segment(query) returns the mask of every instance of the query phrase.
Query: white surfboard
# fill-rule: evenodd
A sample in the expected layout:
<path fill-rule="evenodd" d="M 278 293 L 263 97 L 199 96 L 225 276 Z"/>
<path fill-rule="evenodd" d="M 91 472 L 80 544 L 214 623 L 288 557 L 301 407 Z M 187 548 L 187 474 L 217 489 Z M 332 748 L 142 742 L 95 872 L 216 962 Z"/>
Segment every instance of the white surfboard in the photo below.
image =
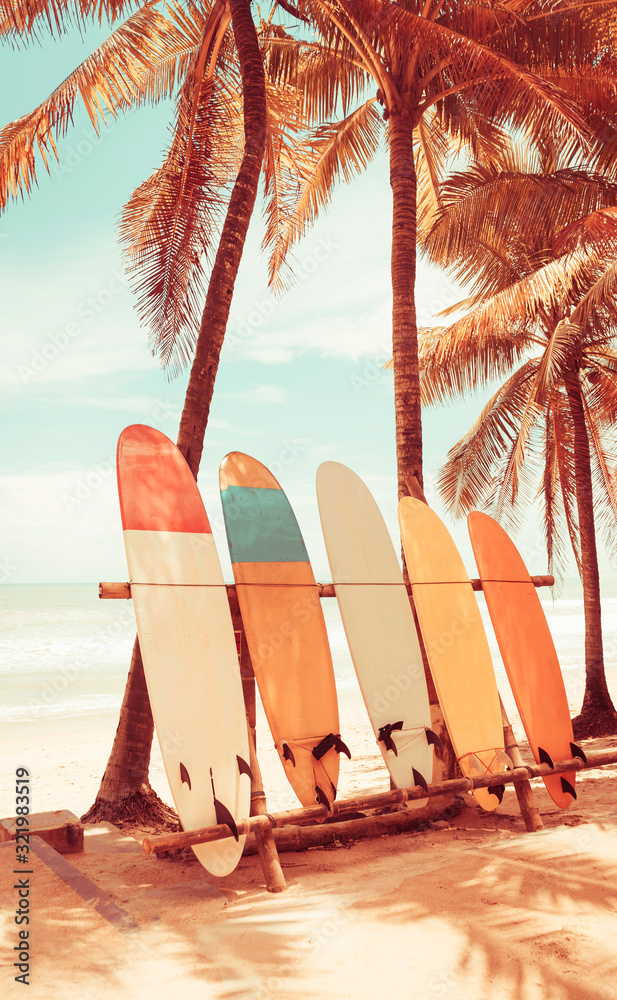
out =
<path fill-rule="evenodd" d="M 192 847 L 200 862 L 212 875 L 225 876 L 235 868 L 243 851 L 245 836 L 238 836 L 235 823 L 249 816 L 251 783 L 247 726 L 236 645 L 226 589 L 210 526 L 194 477 L 180 452 L 163 433 L 143 425 L 133 425 L 123 430 L 118 443 L 117 467 L 120 504 L 132 595 L 145 674 L 158 739 L 174 803 L 185 831 L 227 822 L 234 835 L 224 840 Z"/>
<path fill-rule="evenodd" d="M 433 744 L 439 745 L 439 739 L 432 731 L 427 684 L 414 620 L 398 560 L 388 531 L 378 506 L 365 484 L 352 470 L 337 462 L 325 462 L 317 470 L 317 496 L 324 538 L 336 594 L 352 658 L 367 711 L 385 762 L 396 786 L 404 787 L 431 782 L 433 769 Z M 425 805 L 426 799 L 410 801 L 413 806 Z"/>

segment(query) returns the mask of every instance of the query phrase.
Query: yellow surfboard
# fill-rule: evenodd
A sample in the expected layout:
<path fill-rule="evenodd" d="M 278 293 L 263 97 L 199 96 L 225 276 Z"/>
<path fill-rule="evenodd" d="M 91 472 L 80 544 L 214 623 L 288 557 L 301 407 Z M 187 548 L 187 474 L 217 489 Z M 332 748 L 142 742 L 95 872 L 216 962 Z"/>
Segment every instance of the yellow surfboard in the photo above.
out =
<path fill-rule="evenodd" d="M 329 642 L 317 587 L 301 532 L 290 504 L 276 479 L 262 463 L 247 455 L 233 451 L 222 460 L 219 476 L 223 511 L 239 604 L 259 692 L 275 745 L 288 778 L 303 806 L 321 803 L 329 807 L 335 798 L 339 769 L 339 752 L 351 755 L 339 735 L 338 705 Z"/>
<path fill-rule="evenodd" d="M 433 678 L 448 730 L 463 775 L 477 778 L 480 774 L 503 772 L 510 763 L 505 753 L 500 703 L 489 647 L 477 602 L 461 557 L 447 529 L 435 512 L 419 500 L 406 497 L 399 502 L 399 521 L 412 592 Z M 479 788 L 472 793 L 485 810 L 494 810 L 503 797 L 503 785 L 489 789 Z"/>

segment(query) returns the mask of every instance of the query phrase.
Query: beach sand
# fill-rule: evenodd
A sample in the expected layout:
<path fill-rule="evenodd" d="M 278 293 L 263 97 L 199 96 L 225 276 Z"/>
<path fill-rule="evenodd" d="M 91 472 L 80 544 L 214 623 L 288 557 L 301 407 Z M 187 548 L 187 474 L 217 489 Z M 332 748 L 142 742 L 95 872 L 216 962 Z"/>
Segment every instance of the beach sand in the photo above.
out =
<path fill-rule="evenodd" d="M 137 926 L 128 932 L 113 925 L 31 852 L 31 959 L 29 996 L 35 1000 L 91 1000 L 111 996 L 140 1000 L 179 995 L 185 1000 L 306 1000 L 310 997 L 366 1000 L 396 995 L 406 1000 L 606 1000 L 617 996 L 617 765 L 577 776 L 578 801 L 561 813 L 537 781 L 534 785 L 546 829 L 527 834 L 510 787 L 496 813 L 484 814 L 467 794 L 465 808 L 453 820 L 417 832 L 280 855 L 289 889 L 278 895 L 266 893 L 257 857 L 245 857 L 232 875 L 216 880 L 195 861 L 159 859 L 142 854 L 138 840 L 105 825 L 87 829 L 85 853 L 66 856 L 69 862 L 115 900 Z M 8 771 L 22 763 L 32 771 L 33 810 L 69 809 L 79 815 L 92 803 L 111 747 L 114 727 L 89 733 L 61 734 L 3 745 L 3 762 Z M 341 796 L 362 788 L 387 789 L 389 780 L 378 751 L 354 705 L 341 725 L 354 744 L 355 760 L 341 765 Z M 0 846 L 1 889 L 0 897 L 3 998 L 23 997 L 23 986 L 13 980 L 12 964 L 18 929 L 15 923 L 14 846 Z M 271 811 L 292 804 L 266 737 L 260 731 L 260 754 Z M 152 784 L 166 801 L 171 801 L 157 750 L 153 755 Z M 617 745 L 616 740 L 587 741 L 586 750 Z"/>

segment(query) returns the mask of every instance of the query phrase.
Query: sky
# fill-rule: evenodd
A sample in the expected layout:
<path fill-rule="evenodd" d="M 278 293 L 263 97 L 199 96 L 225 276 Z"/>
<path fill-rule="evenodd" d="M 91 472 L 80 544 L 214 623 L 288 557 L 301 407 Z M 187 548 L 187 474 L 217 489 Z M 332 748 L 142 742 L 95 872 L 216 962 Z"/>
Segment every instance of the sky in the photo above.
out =
<path fill-rule="evenodd" d="M 146 330 L 138 324 L 134 298 L 124 278 L 117 238 L 118 214 L 132 192 L 161 162 L 172 114 L 171 103 L 134 110 L 97 136 L 81 108 L 48 177 L 40 159 L 37 163 L 38 186 L 26 200 L 11 202 L 0 220 L 0 401 L 2 446 L 0 456 L 0 583 L 95 582 L 127 579 L 114 466 L 117 438 L 126 425 L 146 422 L 175 441 L 189 372 L 171 380 L 148 349 Z M 231 580 L 218 491 L 218 467 L 225 454 L 235 449 L 255 456 L 275 473 L 295 509 L 318 580 L 330 580 L 315 496 L 315 474 L 320 463 L 330 459 L 346 464 L 365 480 L 380 506 L 397 547 L 393 378 L 382 366 L 390 356 L 391 328 L 390 243 L 391 201 L 386 153 L 382 151 L 364 176 L 338 187 L 330 209 L 297 248 L 297 284 L 284 298 L 274 298 L 268 289 L 266 263 L 259 249 L 264 227 L 259 204 L 255 211 L 239 275 L 215 390 L 198 482 L 212 524 L 226 579 Z M 3 48 L 0 64 L 0 125 L 33 110 L 104 37 L 99 30 L 19 51 Z M 425 412 L 423 418 L 426 489 L 430 503 L 444 516 L 433 482 L 446 453 L 479 414 L 479 399 Z M 446 275 L 419 262 L 417 286 L 419 325 L 435 325 L 437 312 L 462 295 Z M 546 556 L 535 528 L 530 524 L 522 549 L 532 573 L 546 572 Z M 470 572 L 475 575 L 466 529 L 445 515 Z"/>

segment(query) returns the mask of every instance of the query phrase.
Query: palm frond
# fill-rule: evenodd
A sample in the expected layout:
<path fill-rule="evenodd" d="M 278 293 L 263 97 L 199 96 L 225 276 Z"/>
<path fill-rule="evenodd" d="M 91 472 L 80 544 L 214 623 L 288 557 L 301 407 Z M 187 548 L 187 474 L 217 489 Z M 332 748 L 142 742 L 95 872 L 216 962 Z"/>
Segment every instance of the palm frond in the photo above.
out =
<path fill-rule="evenodd" d="M 617 556 L 617 497 L 615 493 L 615 483 L 617 479 L 617 453 L 614 427 L 600 429 L 595 418 L 595 414 L 586 407 L 586 417 L 588 421 L 592 468 L 594 523 L 612 563 Z"/>
<path fill-rule="evenodd" d="M 469 284 L 475 295 L 494 294 L 517 279 L 531 273 L 555 255 L 555 232 L 571 220 L 605 205 L 614 205 L 617 201 L 617 184 L 595 174 L 580 170 L 560 169 L 548 174 L 544 170 L 531 173 L 519 170 L 511 155 L 505 154 L 500 161 L 493 164 L 475 164 L 465 171 L 452 174 L 444 183 L 440 192 L 440 207 L 430 228 L 423 225 L 420 236 L 423 253 L 434 263 L 447 266 L 459 281 Z"/>
<path fill-rule="evenodd" d="M 105 19 L 112 24 L 134 8 L 139 0 L 76 0 L 0 0 L 0 37 L 6 37 L 14 46 L 40 40 L 43 34 L 57 37 L 76 27 L 81 28 L 88 22 L 101 22 Z"/>
<path fill-rule="evenodd" d="M 371 99 L 340 121 L 322 126 L 312 132 L 306 141 L 294 148 L 294 165 L 300 179 L 299 191 L 285 210 L 286 218 L 283 225 L 277 227 L 276 235 L 271 244 L 271 252 L 269 264 L 270 282 L 279 288 L 285 287 L 281 269 L 293 244 L 299 240 L 313 223 L 320 212 L 330 201 L 335 184 L 341 179 L 347 182 L 364 169 L 373 158 L 379 147 L 381 132 L 381 119 Z"/>
<path fill-rule="evenodd" d="M 149 326 L 150 346 L 173 374 L 190 361 L 205 299 L 205 265 L 217 231 L 225 202 L 221 190 L 227 161 L 233 156 L 241 121 L 238 111 L 240 95 L 230 95 L 213 75 L 220 43 L 229 22 L 227 13 L 218 20 L 218 12 L 205 27 L 202 46 L 196 54 L 180 94 L 172 141 L 162 166 L 136 190 L 124 209 L 120 229 L 129 274 L 139 298 L 138 311 L 142 324 Z"/>
<path fill-rule="evenodd" d="M 35 110 L 6 126 L 0 132 L 0 209 L 4 208 L 8 199 L 26 196 L 36 182 L 36 152 L 40 155 L 46 168 L 51 157 L 58 157 L 56 143 L 67 131 L 72 122 L 75 103 L 81 97 L 96 132 L 111 117 L 146 99 L 148 75 L 155 72 L 160 56 L 160 36 L 169 25 L 156 8 L 156 0 L 148 0 L 143 7 L 128 19 L 41 104 Z"/>
<path fill-rule="evenodd" d="M 580 325 L 583 329 L 602 329 L 604 324 L 612 325 L 617 321 L 617 263 L 607 261 L 604 248 L 596 255 L 589 254 L 590 266 L 590 274 L 592 278 L 600 272 L 596 278 L 587 283 L 585 293 L 570 314 L 570 322 Z M 609 260 L 614 261 L 614 250 L 610 255 Z"/>
<path fill-rule="evenodd" d="M 579 572 L 581 567 L 580 537 L 579 533 L 574 452 L 574 432 L 569 404 L 565 392 L 561 388 L 552 395 L 550 411 L 554 436 L 555 477 L 559 484 L 561 507 L 569 541 Z M 555 538 L 555 546 L 559 545 L 560 562 L 564 567 L 566 559 L 566 550 L 561 533 Z M 557 549 L 555 549 L 555 564 L 558 568 Z"/>
<path fill-rule="evenodd" d="M 556 235 L 553 241 L 552 248 L 554 256 L 572 252 L 577 249 L 595 244 L 607 245 L 613 252 L 617 247 L 617 207 L 611 206 L 592 211 L 561 229 Z"/>
<path fill-rule="evenodd" d="M 525 363 L 493 394 L 470 429 L 448 453 L 447 459 L 438 476 L 438 489 L 447 509 L 458 518 L 472 510 L 483 507 L 490 498 L 494 498 L 499 472 L 503 468 L 504 458 L 516 444 L 518 433 L 518 421 L 526 406 L 530 388 L 538 368 L 538 360 L 532 360 Z"/>
<path fill-rule="evenodd" d="M 567 399 L 561 388 L 552 394 L 546 413 L 545 467 L 542 485 L 545 499 L 553 508 L 552 520 L 545 515 L 544 524 L 547 552 L 549 559 L 549 572 L 554 572 L 556 576 L 562 576 L 567 566 L 569 553 L 571 548 L 578 565 L 580 561 L 580 553 L 574 467 L 574 433 Z"/>

